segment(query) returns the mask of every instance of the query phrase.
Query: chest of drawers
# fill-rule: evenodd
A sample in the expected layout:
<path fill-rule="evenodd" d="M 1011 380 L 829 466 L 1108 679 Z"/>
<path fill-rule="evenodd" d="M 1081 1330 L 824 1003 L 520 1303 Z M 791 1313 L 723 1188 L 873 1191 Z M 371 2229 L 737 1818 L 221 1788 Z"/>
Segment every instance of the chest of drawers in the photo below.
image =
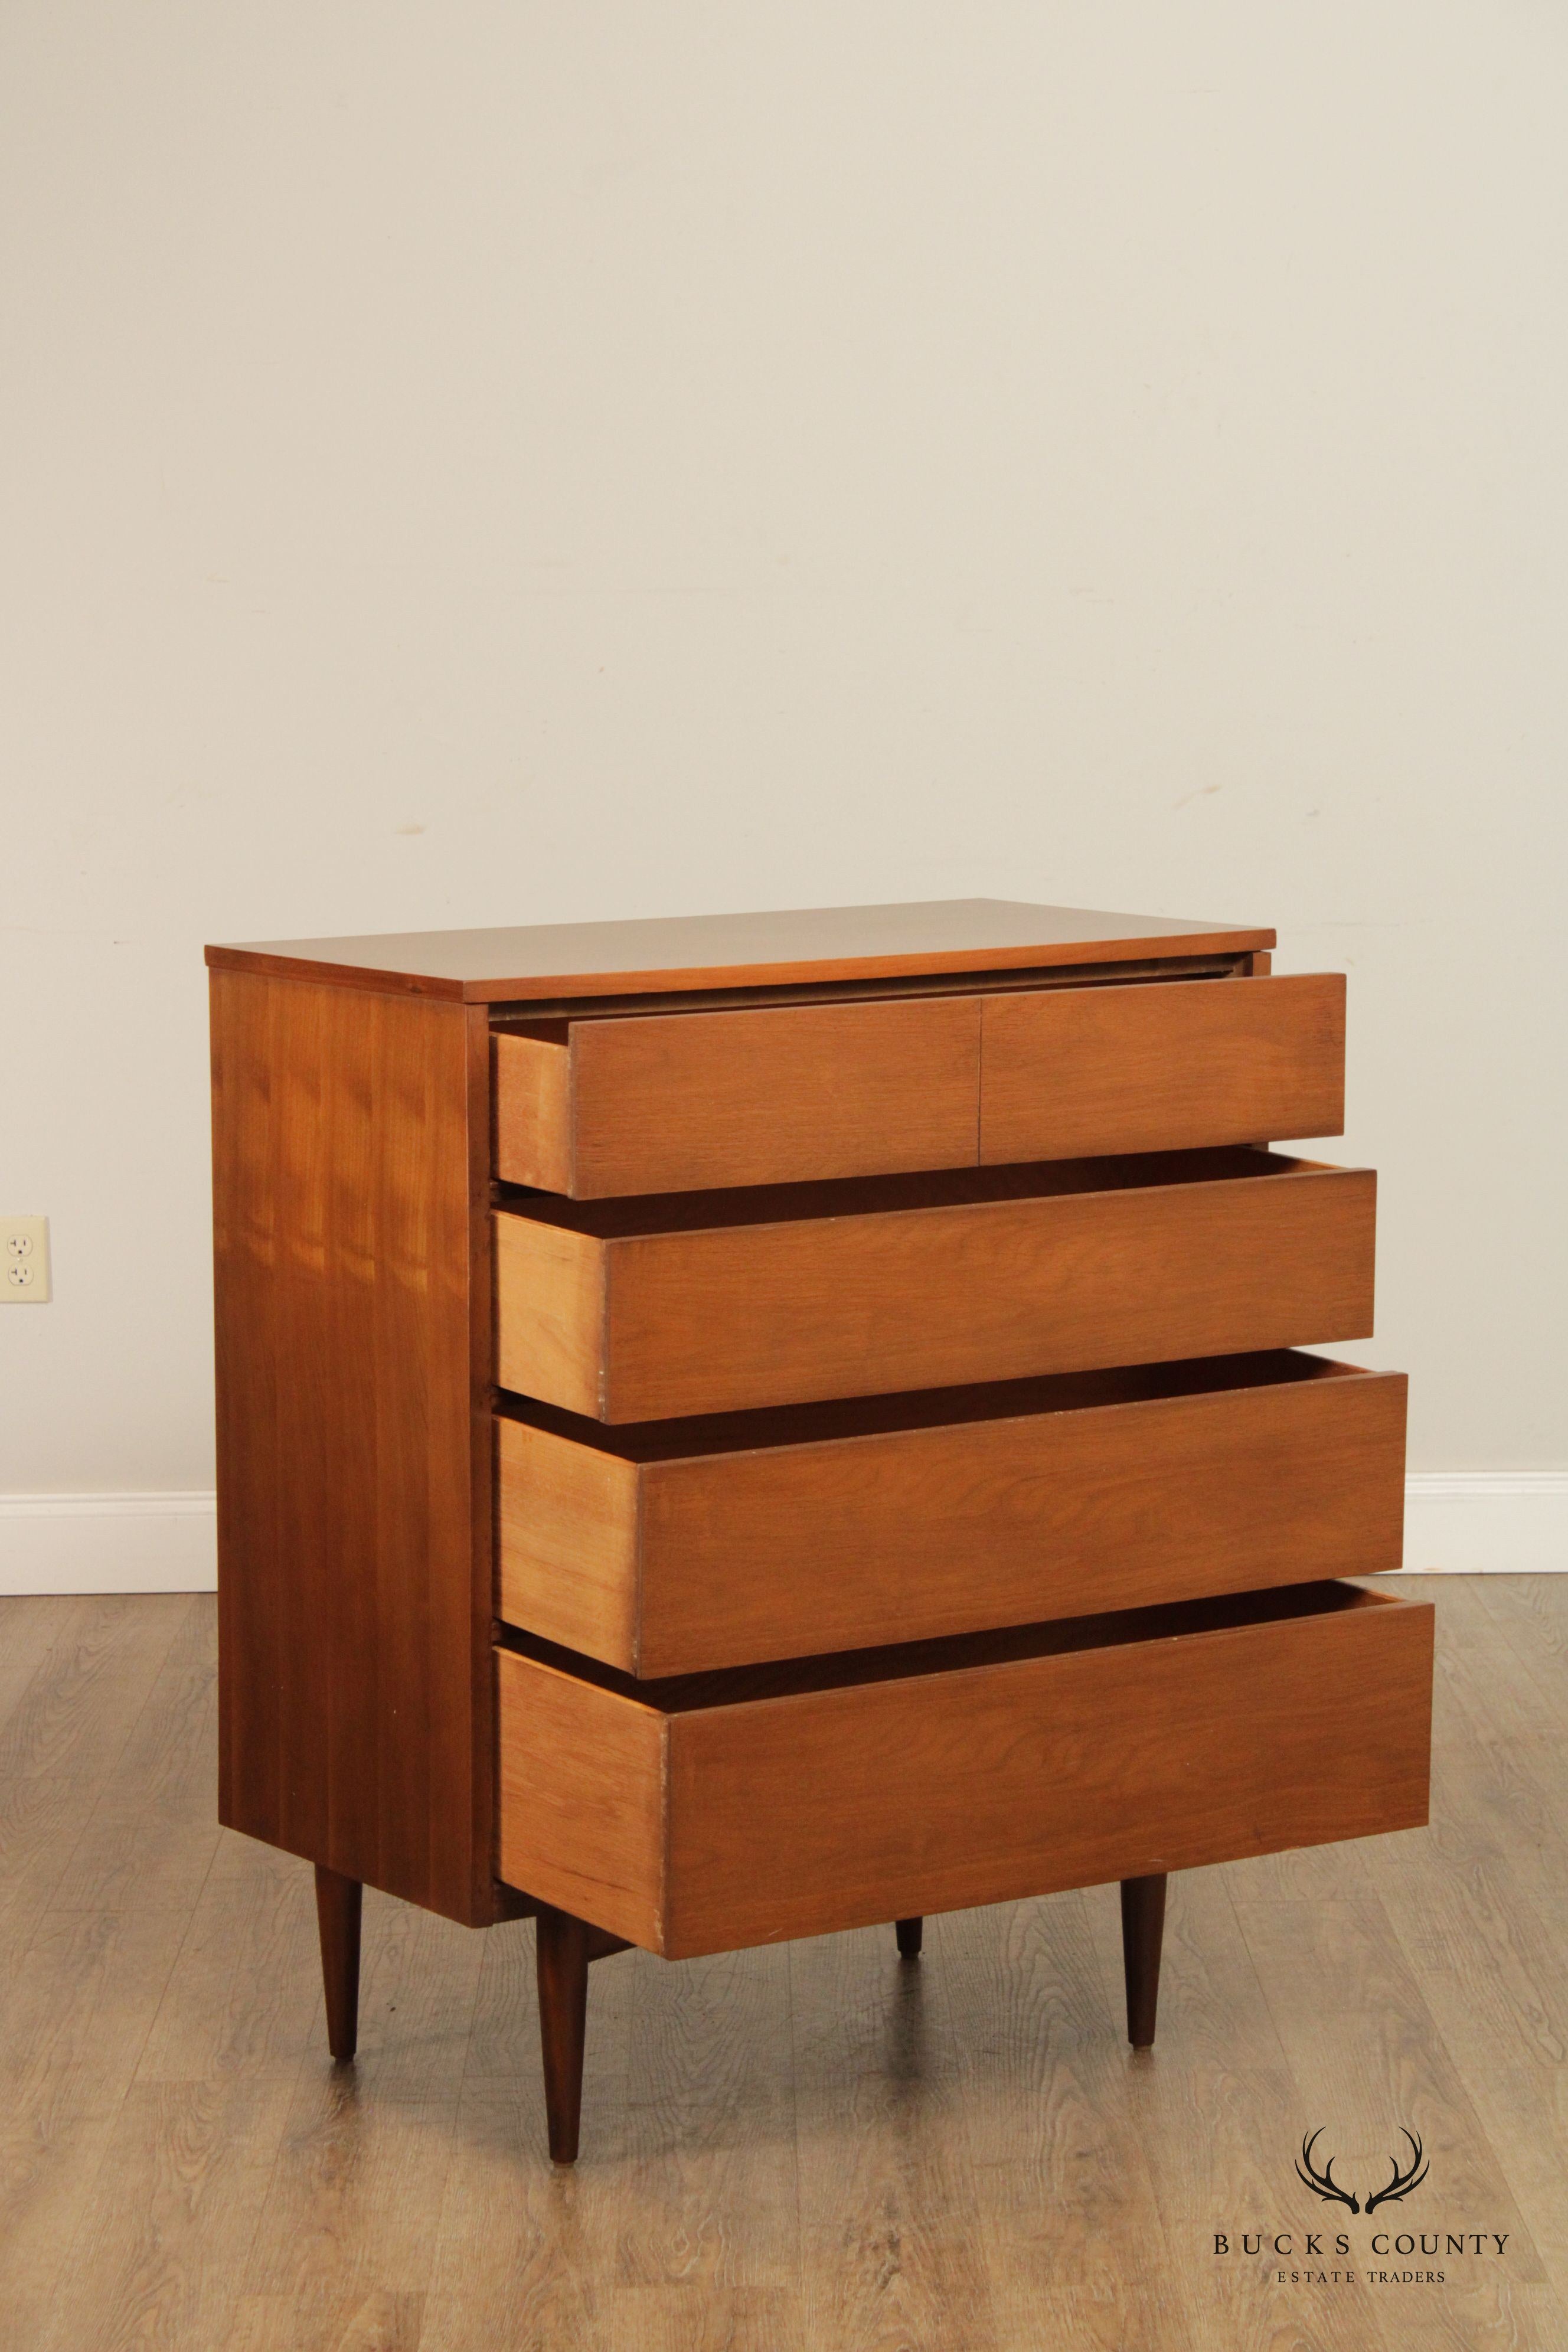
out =
<path fill-rule="evenodd" d="M 1344 990 L 1337 975 L 1272 976 L 1268 930 L 982 901 L 212 949 L 223 1821 L 316 1865 L 331 2053 L 353 2054 L 361 1888 L 367 1884 L 476 1927 L 535 1913 L 552 2154 L 574 2156 L 589 1962 L 634 1943 L 671 1958 L 888 1921 L 911 1958 L 924 1913 L 1120 1881 L 1132 2041 L 1152 2039 L 1165 1879 L 1172 1870 L 1419 1824 L 1426 1813 L 1432 1612 L 1337 1580 L 1399 1566 L 1405 1383 L 1300 1350 L 1371 1334 L 1374 1178 L 1270 1148 L 1342 1130 Z"/>

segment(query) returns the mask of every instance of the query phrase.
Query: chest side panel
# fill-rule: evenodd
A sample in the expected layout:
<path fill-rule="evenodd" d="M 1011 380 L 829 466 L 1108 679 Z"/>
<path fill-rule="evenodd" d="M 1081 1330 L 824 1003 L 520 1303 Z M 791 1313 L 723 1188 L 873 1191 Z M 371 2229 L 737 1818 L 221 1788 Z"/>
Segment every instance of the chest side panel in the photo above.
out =
<path fill-rule="evenodd" d="M 458 1920 L 493 1915 L 489 1459 L 489 1219 L 472 1213 L 486 1180 L 488 1046 L 482 1015 L 458 1005 L 217 970 L 212 976 L 220 1620 L 221 1816 L 227 1824 Z"/>

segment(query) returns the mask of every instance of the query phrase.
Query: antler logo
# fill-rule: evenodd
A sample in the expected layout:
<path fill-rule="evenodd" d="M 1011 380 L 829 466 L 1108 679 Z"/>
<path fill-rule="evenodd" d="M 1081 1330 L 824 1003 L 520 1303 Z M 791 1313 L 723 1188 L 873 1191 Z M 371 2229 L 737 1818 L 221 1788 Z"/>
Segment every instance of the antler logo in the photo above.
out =
<path fill-rule="evenodd" d="M 1391 2158 L 1392 2179 L 1385 2188 L 1368 2197 L 1365 2203 L 1365 2212 L 1370 2215 L 1380 2204 L 1401 2200 L 1425 2179 L 1427 2168 L 1423 2161 L 1423 2148 L 1419 2139 L 1407 2129 L 1403 2132 L 1412 2149 L 1412 2160 L 1408 2170 L 1402 2173 L 1398 2160 Z"/>
<path fill-rule="evenodd" d="M 1388 2185 L 1366 2197 L 1364 2210 L 1369 2216 L 1380 2205 L 1402 2200 L 1426 2179 L 1427 2168 L 1420 2139 L 1407 2129 L 1402 2131 L 1412 2149 L 1412 2160 L 1407 2169 L 1402 2171 L 1399 2162 L 1391 2158 L 1392 2177 Z M 1297 2176 L 1323 2200 L 1341 2202 L 1355 2214 L 1363 2210 L 1356 2196 L 1331 2180 L 1331 2157 L 1320 2173 L 1312 2163 L 1312 2149 L 1323 2127 L 1320 2127 L 1303 2139 L 1301 2155 L 1296 2165 Z"/>
<path fill-rule="evenodd" d="M 1301 2157 L 1296 2167 L 1299 2178 L 1325 2201 L 1337 2201 L 1347 2206 L 1353 2214 L 1361 2212 L 1360 2203 L 1354 2195 L 1331 2181 L 1331 2157 L 1321 2174 L 1312 2166 L 1311 2150 L 1323 2127 L 1320 2127 L 1303 2139 Z"/>

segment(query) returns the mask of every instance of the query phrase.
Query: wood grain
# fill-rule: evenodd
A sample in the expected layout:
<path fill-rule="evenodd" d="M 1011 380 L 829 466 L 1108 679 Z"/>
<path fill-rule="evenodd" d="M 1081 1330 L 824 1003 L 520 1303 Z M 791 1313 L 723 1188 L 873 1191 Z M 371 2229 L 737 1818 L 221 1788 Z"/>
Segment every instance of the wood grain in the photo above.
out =
<path fill-rule="evenodd" d="M 964 2352 L 1011 2352 L 1023 2340 L 1000 2334 L 993 2309 L 993 2277 L 984 2252 L 982 2217 L 994 2194 L 994 2181 L 973 2161 L 969 2131 L 952 2129 L 961 2061 L 943 1973 L 891 1961 L 886 1930 L 879 1934 L 805 1939 L 771 1957 L 788 1964 L 796 2141 L 803 2152 L 797 2188 L 805 2308 L 794 2344 L 815 2352 L 860 2352 L 864 2347 L 964 2347 Z"/>
<path fill-rule="evenodd" d="M 1453 2342 L 1484 2341 L 1516 2313 L 1514 2341 L 1531 2342 L 1530 2289 L 1543 2281 L 1543 2268 L 1509 2179 L 1500 2168 L 1459 2068 L 1427 2014 L 1422 1990 L 1379 1902 L 1331 1900 L 1304 1905 L 1242 1902 L 1237 1910 L 1251 1955 L 1266 1980 L 1279 1983 L 1288 1948 L 1296 1977 L 1292 1998 L 1277 2005 L 1277 2024 L 1307 2112 L 1334 2119 L 1343 2168 L 1380 2186 L 1389 2179 L 1388 2157 L 1401 2147 L 1401 2120 L 1414 2119 L 1430 2155 L 1437 2198 L 1386 2208 L 1373 2216 L 1367 2232 L 1385 2231 L 1384 2255 L 1396 2231 L 1441 2228 L 1447 2211 L 1485 2211 L 1496 2218 L 1483 2226 L 1508 2235 L 1510 2261 L 1456 2268 L 1452 2292 L 1444 2298 Z"/>
<path fill-rule="evenodd" d="M 1274 945 L 1274 930 L 1220 922 L 1129 915 L 982 898 L 489 929 L 212 946 L 205 952 L 213 968 L 318 980 L 332 984 L 482 1002 L 870 977 L 1120 961 L 1154 954 L 1240 953 Z"/>
<path fill-rule="evenodd" d="M 1117 1900 L 1110 1888 L 936 1920 L 922 1976 L 943 1991 L 959 2071 L 952 2099 L 968 2121 L 966 2138 L 980 2187 L 973 2236 L 989 2275 L 995 2336 L 1005 2352 L 1070 2344 L 1076 2352 L 1171 2352 L 1197 2342 L 1235 2352 L 1248 2340 L 1241 2330 L 1207 2334 L 1202 2309 L 1173 2293 L 1175 2246 L 1162 2224 L 1156 2180 L 1144 2151 L 1145 2061 L 1128 2061 L 1121 2015 L 1098 1978 L 1092 1925 L 1097 1910 L 1113 1919 Z M 1291 2352 L 1321 2352 L 1316 2331 Z"/>
<path fill-rule="evenodd" d="M 504 1387 L 615 1423 L 1360 1338 L 1372 1330 L 1374 1176 L 1240 1150 L 1068 1163 L 588 1204 L 542 1201 L 498 1213 L 498 1377 Z M 546 1253 L 542 1228 L 580 1240 L 568 1296 L 545 1307 L 522 1261 Z"/>
<path fill-rule="evenodd" d="M 42 1595 L 38 1596 L 6 1596 L 8 1641 L 0 1658 L 0 1727 L 24 1693 L 78 1607 L 76 1595 Z"/>
<path fill-rule="evenodd" d="M 508 1181 L 542 1186 L 582 1198 L 854 1176 L 879 1171 L 971 1165 L 976 1161 L 980 1078 L 980 1000 L 955 996 L 564 1023 L 565 1046 L 512 1032 L 498 1038 L 498 1174 Z M 567 1132 L 562 1148 L 559 1080 L 541 1081 L 539 1062 L 522 1058 L 524 1049 L 569 1059 Z"/>
<path fill-rule="evenodd" d="M 487 1219 L 472 1213 L 489 1154 L 483 1018 L 457 1007 L 219 971 L 212 976 L 220 1591 L 221 1819 L 342 1874 L 472 1923 L 492 1917 L 489 1502 L 475 1511 L 489 1477 Z"/>
<path fill-rule="evenodd" d="M 121 1755 L 193 1609 L 191 1595 L 170 1594 L 153 1597 L 82 1596 L 69 1602 L 51 1646 L 36 1667 L 0 1730 L 0 1938 L 7 1938 L 14 1923 L 22 1934 L 68 1876 L 73 1853 L 101 1802 L 103 1775 Z M 0 1977 L 5 1946 L 0 1939 Z"/>
<path fill-rule="evenodd" d="M 658 1712 L 535 1661 L 521 1661 L 502 1654 L 497 1658 L 504 1729 L 500 1740 L 500 1871 L 503 1880 L 568 1913 L 652 1949 L 662 1948 L 668 1727 Z"/>
<path fill-rule="evenodd" d="M 739 2307 L 753 2326 L 763 2320 L 769 2289 L 793 2289 L 799 2276 L 798 2168 L 792 2057 L 790 1957 L 782 1950 L 724 1954 L 675 1969 L 638 1953 L 594 1975 L 595 1996 L 601 1979 L 623 1968 L 634 1975 L 635 2006 L 626 2084 L 629 2111 L 623 2178 L 627 2192 L 616 2269 L 627 2291 L 616 2352 L 640 2352 L 654 2297 L 668 2295 L 670 2333 L 658 2326 L 651 2340 L 678 2352 L 692 2342 L 721 2351 Z"/>
<path fill-rule="evenodd" d="M 566 1193 L 573 1191 L 572 1056 L 568 1045 L 511 1030 L 491 1035 L 495 1171 L 508 1181 Z"/>
<path fill-rule="evenodd" d="M 37 2352 L 86 2352 L 87 2347 L 222 2345 L 228 2337 L 244 2263 L 281 2133 L 287 2092 L 279 2085 L 201 2082 L 132 2084 L 121 2105 L 104 2154 L 101 2179 L 113 2191 L 92 2198 L 80 2216 L 43 2333 L 33 2340 Z"/>
<path fill-rule="evenodd" d="M 61 1602 L 23 1694 L 32 1730 L 0 1767 L 15 1813 L 30 1788 L 55 1790 L 59 1877 L 34 1879 L 0 1995 L 0 2336 L 32 2352 L 118 2352 L 129 2342 L 256 2352 L 348 2344 L 444 2352 L 515 2342 L 576 2352 L 759 2352 L 916 2342 L 927 2352 L 1052 2344 L 1224 2351 L 1298 2341 L 1329 2352 L 1553 2352 L 1568 2339 L 1568 2256 L 1560 1788 L 1568 1723 L 1552 1628 L 1568 1634 L 1568 1578 L 1391 1580 L 1389 1590 L 1436 1598 L 1440 1646 L 1454 1666 L 1436 1720 L 1432 1831 L 1324 1850 L 1313 1903 L 1258 1892 L 1240 1937 L 1229 1895 L 1263 1864 L 1188 1873 L 1172 1883 L 1155 2058 L 1125 2051 L 1116 1894 L 1108 1887 L 931 1919 L 921 1964 L 900 1969 L 889 1926 L 677 1968 L 637 1951 L 593 1969 L 580 2177 L 558 2181 L 546 2159 L 530 1925 L 474 1935 L 379 1897 L 366 1898 L 364 2027 L 357 2072 L 395 2060 L 395 2089 L 335 2090 L 322 2050 L 310 1870 L 226 1832 L 205 1893 L 161 1866 L 148 1893 L 165 1906 L 120 1911 L 120 1879 L 100 1899 L 70 1864 L 75 1825 L 118 1820 L 130 1850 L 156 1836 L 174 1750 L 194 1735 L 210 1776 L 216 1737 L 192 1700 L 198 1660 L 146 1670 L 168 1627 L 214 1620 L 210 1597 Z M 1443 2134 L 1432 2195 L 1410 2226 L 1512 2232 L 1505 2256 L 1447 2262 L 1443 2289 L 1280 2286 L 1258 2262 L 1219 2276 L 1211 2233 L 1225 2213 L 1297 2226 L 1288 2154 L 1330 2104 L 1361 2155 L 1375 2157 L 1415 2096 Z M 0 1663 L 12 1658 L 37 1612 L 0 1600 Z M 163 2028 L 139 2072 L 150 2018 L 166 2000 Z M 228 2027 L 211 2030 L 219 1967 Z"/>
<path fill-rule="evenodd" d="M 642 1584 L 639 1474 L 635 1465 L 515 1418 L 501 1418 L 497 1424 L 498 1499 L 498 1608 L 501 1616 L 565 1645 L 638 1672 Z"/>
<path fill-rule="evenodd" d="M 175 1970 L 189 1908 L 168 1911 L 35 1914 L 25 1949 L 6 1953 L 0 2007 L 0 2342 L 21 2348 L 43 2342 L 76 2231 L 91 2218 L 102 2191 L 104 2158 L 152 2020 Z"/>
<path fill-rule="evenodd" d="M 607 1316 L 609 1265 L 606 1252 L 594 1237 L 531 1217 L 499 1213 L 493 1220 L 496 1286 L 496 1376 L 504 1387 L 547 1398 L 580 1414 L 600 1417 L 605 1404 L 605 1332 Z"/>
<path fill-rule="evenodd" d="M 226 1832 L 201 1895 L 188 1914 L 177 1981 L 171 1982 L 142 2049 L 136 2077 L 142 2083 L 239 2079 L 294 2082 L 307 2058 L 326 2066 L 321 2033 L 321 1979 L 312 1871 L 290 1854 Z"/>
<path fill-rule="evenodd" d="M 454 2153 L 457 2084 L 434 2099 L 406 2100 L 364 2094 L 357 2070 L 320 2066 L 306 2068 L 295 2087 L 277 2161 L 255 2202 L 254 2237 L 237 2279 L 261 2343 L 277 2334 L 292 2352 L 414 2352 L 422 2338 L 425 2291 L 436 2254 L 444 2192 Z"/>
<path fill-rule="evenodd" d="M 1426 1819 L 1430 1716 L 1431 1612 L 1349 1587 L 1326 1586 L 900 1650 L 654 1685 L 569 1676 L 534 1654 L 500 1653 L 502 1875 L 550 1899 L 570 1880 L 578 1913 L 672 1958 L 784 1938 L 1415 1825 Z M 621 1799 L 615 1818 L 582 1795 L 563 1802 L 555 1783 L 580 1785 L 614 1731 Z M 758 1824 L 766 1823 L 767 1869 L 757 1868 Z"/>
<path fill-rule="evenodd" d="M 1429 2011 L 1432 2041 L 1449 2053 L 1556 2288 L 1568 2288 L 1568 2217 L 1560 2188 L 1568 2158 L 1568 2116 L 1560 2091 L 1568 2053 L 1568 1986 L 1562 1965 L 1565 1847 L 1560 1797 L 1568 1755 L 1561 1646 L 1568 1625 L 1568 1578 L 1490 1575 L 1443 1580 L 1441 1657 L 1448 1669 L 1435 1713 L 1433 1861 L 1425 1872 L 1388 1869 L 1377 1879 L 1384 1909 Z M 1521 1682 L 1540 1678 L 1547 1721 L 1515 1702 Z"/>
<path fill-rule="evenodd" d="M 214 1816 L 211 1760 L 216 1711 L 216 1678 L 209 1603 L 184 1596 L 169 1596 L 163 1604 L 178 1621 L 178 1632 L 104 1787 L 48 1899 L 56 1910 L 111 1915 L 157 1908 L 186 1908 L 198 1897 L 223 1834 Z M 91 1783 L 91 1775 L 72 1768 L 64 1778 L 79 1797 Z M 115 1673 L 125 1671 L 124 1651 L 115 1652 Z"/>
<path fill-rule="evenodd" d="M 1405 1380 L 1281 1353 L 888 1399 L 879 1412 L 839 1404 L 601 1431 L 580 1421 L 499 1421 L 499 1609 L 504 1620 L 640 1676 L 895 1642 L 1398 1567 L 1403 1523 Z"/>
<path fill-rule="evenodd" d="M 1344 978 L 1335 973 L 1017 994 L 984 998 L 980 1158 L 985 1163 L 1180 1149 L 1341 1133 L 1343 1126 Z"/>

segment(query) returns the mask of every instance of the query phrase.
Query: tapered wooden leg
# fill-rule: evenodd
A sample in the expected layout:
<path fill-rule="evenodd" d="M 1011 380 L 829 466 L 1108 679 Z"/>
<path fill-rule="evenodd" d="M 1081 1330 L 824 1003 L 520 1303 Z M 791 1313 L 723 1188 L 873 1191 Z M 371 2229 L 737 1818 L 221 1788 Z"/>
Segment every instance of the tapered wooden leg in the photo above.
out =
<path fill-rule="evenodd" d="M 1154 2041 L 1167 1882 L 1163 1874 L 1123 1880 L 1120 1885 L 1129 2039 L 1133 2047 L 1146 2050 Z"/>
<path fill-rule="evenodd" d="M 898 1952 L 902 1959 L 913 1959 L 921 1955 L 922 1941 L 923 1919 L 920 1916 L 898 1920 L 895 1924 Z"/>
<path fill-rule="evenodd" d="M 552 2160 L 562 2164 L 574 2162 L 578 2150 L 585 2033 L 587 1979 L 592 1932 L 584 1922 L 563 1912 L 542 1905 L 537 1916 L 537 1972 L 549 2145 Z"/>
<path fill-rule="evenodd" d="M 352 2061 L 356 2053 L 363 1887 L 362 1883 L 318 1864 L 315 1871 L 318 1916 L 330 2053 L 335 2062 Z"/>

